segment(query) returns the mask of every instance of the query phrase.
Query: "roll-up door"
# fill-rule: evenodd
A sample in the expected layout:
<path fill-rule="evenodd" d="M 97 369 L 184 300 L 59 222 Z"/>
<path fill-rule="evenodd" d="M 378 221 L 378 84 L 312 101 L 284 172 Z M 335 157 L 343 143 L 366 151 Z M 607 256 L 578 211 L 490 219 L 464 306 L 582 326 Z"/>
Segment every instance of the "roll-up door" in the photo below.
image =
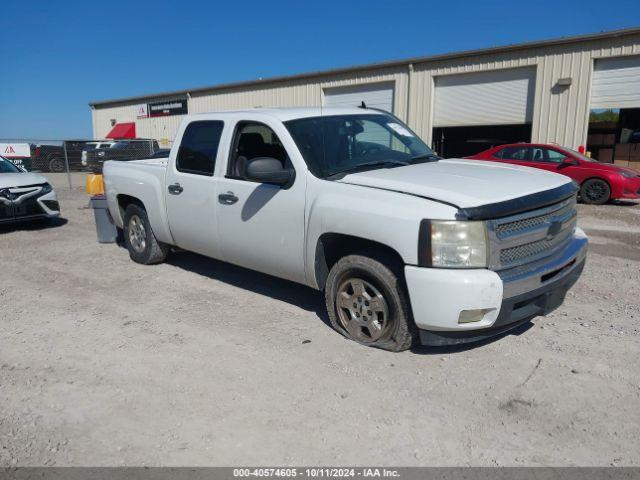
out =
<path fill-rule="evenodd" d="M 385 84 L 361 85 L 349 87 L 328 88 L 324 90 L 324 105 L 335 107 L 355 107 L 360 106 L 364 101 L 367 107 L 382 109 L 389 112 L 393 112 L 393 105 L 394 87 L 390 82 Z"/>
<path fill-rule="evenodd" d="M 531 123 L 534 97 L 535 68 L 512 69 L 435 77 L 434 127 L 494 125 L 514 125 Z"/>
<path fill-rule="evenodd" d="M 591 92 L 591 109 L 628 108 L 640 108 L 640 56 L 626 57 L 599 59 L 595 61 Z"/>

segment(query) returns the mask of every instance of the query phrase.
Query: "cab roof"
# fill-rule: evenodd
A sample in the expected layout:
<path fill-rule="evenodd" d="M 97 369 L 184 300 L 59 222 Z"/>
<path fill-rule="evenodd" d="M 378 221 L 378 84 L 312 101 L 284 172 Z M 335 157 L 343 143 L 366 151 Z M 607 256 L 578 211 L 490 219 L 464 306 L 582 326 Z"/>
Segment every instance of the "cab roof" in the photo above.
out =
<path fill-rule="evenodd" d="M 205 117 L 218 118 L 222 116 L 227 116 L 235 118 L 240 117 L 246 117 L 247 119 L 256 118 L 263 116 L 269 116 L 277 119 L 283 122 L 296 119 L 324 116 L 349 115 L 359 115 L 374 114 L 383 115 L 388 113 L 376 109 L 351 107 L 321 107 L 316 107 L 273 108 L 257 108 L 238 110 L 189 114 L 186 118 L 198 118 Z"/>

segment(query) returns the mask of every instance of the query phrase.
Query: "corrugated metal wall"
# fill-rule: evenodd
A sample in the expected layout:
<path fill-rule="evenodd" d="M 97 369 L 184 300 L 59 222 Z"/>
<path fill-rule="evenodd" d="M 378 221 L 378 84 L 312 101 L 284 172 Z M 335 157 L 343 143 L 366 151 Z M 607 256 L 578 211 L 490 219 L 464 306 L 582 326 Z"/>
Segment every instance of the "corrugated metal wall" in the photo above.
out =
<path fill-rule="evenodd" d="M 553 142 L 571 147 L 585 144 L 588 124 L 590 85 L 594 59 L 598 58 L 623 55 L 640 54 L 640 35 L 536 49 L 509 52 L 456 60 L 415 65 L 411 88 L 411 109 L 409 123 L 427 143 L 431 143 L 434 90 L 434 78 L 443 75 L 532 66 L 536 67 L 536 75 L 532 130 L 532 141 L 546 143 Z M 556 87 L 558 79 L 572 77 L 571 87 Z"/>
<path fill-rule="evenodd" d="M 376 83 L 395 82 L 394 103 L 397 115 L 404 115 L 406 103 L 406 69 L 400 68 L 369 71 L 362 71 L 347 75 L 318 78 L 306 80 L 285 81 L 271 84 L 266 82 L 264 87 L 260 88 L 254 85 L 250 89 L 244 88 L 231 89 L 209 93 L 200 93 L 192 95 L 189 106 L 192 113 L 260 107 L 270 107 L 321 106 L 323 98 L 323 92 L 324 88 L 340 87 Z"/>
<path fill-rule="evenodd" d="M 553 142 L 572 147 L 585 144 L 588 121 L 590 88 L 594 59 L 615 56 L 640 54 L 640 34 L 605 39 L 584 41 L 579 43 L 568 44 L 445 60 L 416 63 L 411 73 L 409 66 L 364 69 L 345 74 L 272 82 L 265 81 L 264 86 L 254 85 L 195 93 L 189 100 L 189 112 L 193 113 L 245 108 L 281 106 L 320 106 L 324 88 L 393 81 L 395 85 L 394 98 L 394 113 L 402 119 L 407 119 L 407 106 L 409 116 L 408 123 L 427 143 L 431 143 L 434 93 L 434 80 L 437 76 L 522 67 L 536 67 L 532 131 L 532 141 Z M 135 120 L 135 103 L 111 107 L 97 107 L 94 113 L 94 136 L 99 139 L 110 130 L 110 118 L 122 122 Z M 172 138 L 182 117 L 136 119 L 138 137 Z M 570 87 L 557 87 L 558 78 L 573 78 Z"/>

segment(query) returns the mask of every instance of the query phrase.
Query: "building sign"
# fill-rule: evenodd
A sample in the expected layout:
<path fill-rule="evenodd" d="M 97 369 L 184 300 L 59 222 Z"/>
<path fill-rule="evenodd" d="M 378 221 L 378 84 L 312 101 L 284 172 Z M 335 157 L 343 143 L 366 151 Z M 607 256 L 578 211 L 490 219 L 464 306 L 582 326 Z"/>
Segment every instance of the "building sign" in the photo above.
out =
<path fill-rule="evenodd" d="M 10 159 L 17 158 L 29 158 L 31 155 L 30 148 L 29 144 L 25 143 L 0 143 L 0 154 L 6 158 Z"/>
<path fill-rule="evenodd" d="M 31 156 L 30 145 L 26 143 L 0 143 L 0 155 L 6 158 L 16 165 L 27 170 L 31 170 Z"/>
<path fill-rule="evenodd" d="M 149 116 L 148 113 L 148 105 L 146 104 L 140 104 L 136 106 L 137 118 L 146 118 Z"/>
<path fill-rule="evenodd" d="M 187 99 L 181 99 L 177 100 L 174 100 L 162 102 L 148 103 L 148 117 L 153 117 L 179 115 L 187 114 Z"/>

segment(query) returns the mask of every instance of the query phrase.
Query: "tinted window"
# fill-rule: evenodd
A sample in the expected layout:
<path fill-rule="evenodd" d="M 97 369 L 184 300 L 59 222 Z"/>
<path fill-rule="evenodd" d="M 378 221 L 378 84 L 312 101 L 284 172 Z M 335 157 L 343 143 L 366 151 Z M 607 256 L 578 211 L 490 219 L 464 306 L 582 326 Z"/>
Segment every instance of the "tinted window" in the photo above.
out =
<path fill-rule="evenodd" d="M 214 171 L 216 157 L 223 127 L 223 121 L 197 121 L 188 125 L 184 133 L 178 152 L 176 163 L 177 170 L 187 173 L 212 176 Z"/>
<path fill-rule="evenodd" d="M 499 158 L 509 160 L 509 159 L 514 160 L 524 161 L 528 160 L 528 147 L 506 147 L 495 154 Z"/>

